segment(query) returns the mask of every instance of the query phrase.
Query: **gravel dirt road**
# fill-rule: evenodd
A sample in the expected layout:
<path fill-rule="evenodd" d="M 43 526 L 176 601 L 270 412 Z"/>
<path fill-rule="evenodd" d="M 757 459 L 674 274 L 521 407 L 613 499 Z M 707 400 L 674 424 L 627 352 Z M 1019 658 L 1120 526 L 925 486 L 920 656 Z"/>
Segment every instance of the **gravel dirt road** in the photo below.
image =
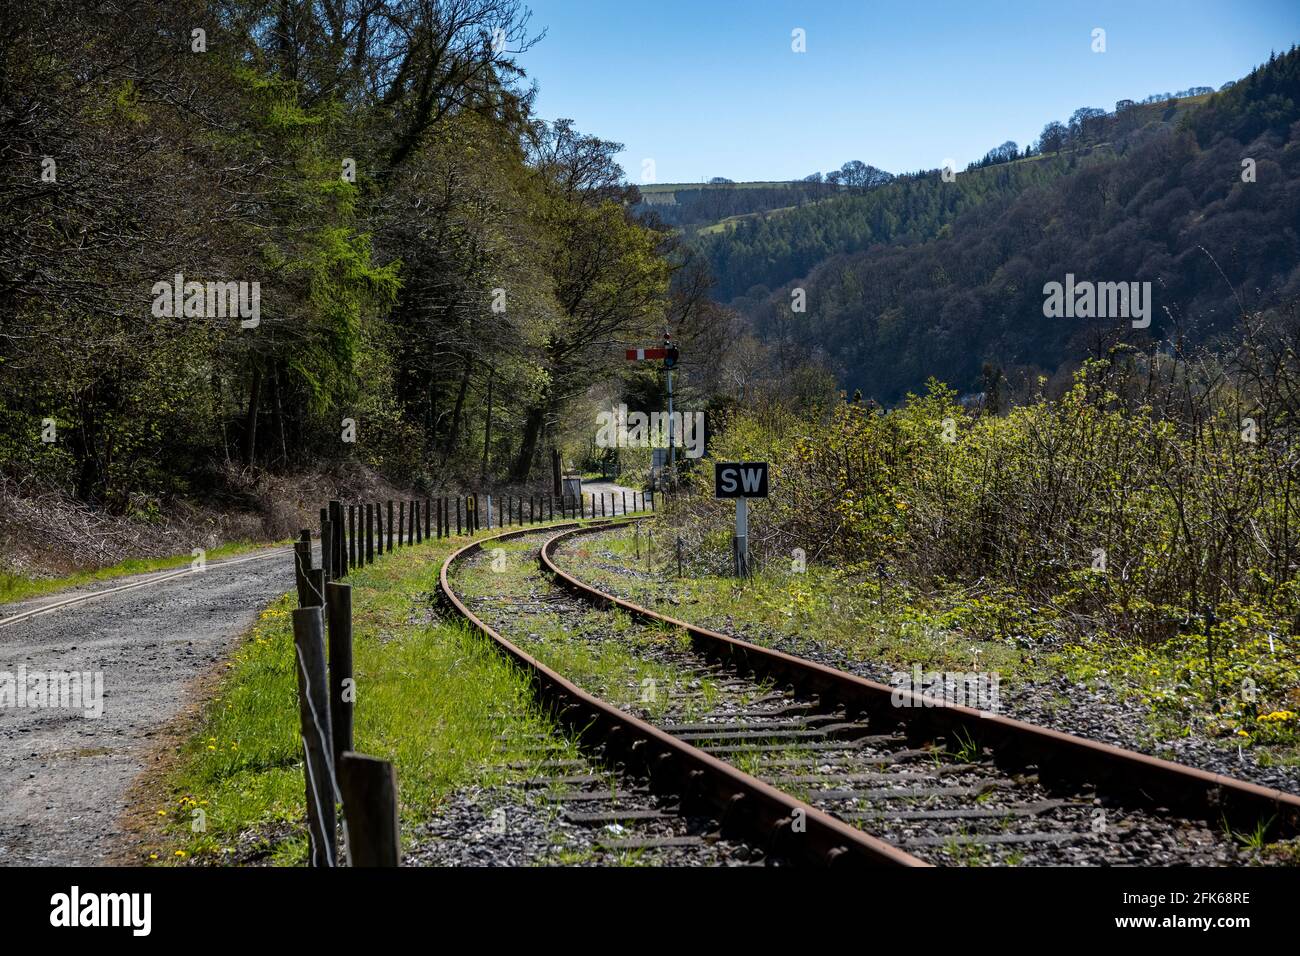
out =
<path fill-rule="evenodd" d="M 227 655 L 237 637 L 253 623 L 259 610 L 293 586 L 292 558 L 284 551 L 269 551 L 210 564 L 203 570 L 66 607 L 0 627 L 0 865 L 101 865 L 114 859 L 126 843 L 122 820 L 133 781 L 146 770 L 157 735 L 192 702 L 199 678 Z M 42 684 L 41 675 L 63 672 L 102 673 L 102 717 L 87 717 L 82 707 L 16 705 L 14 692 L 24 671 L 28 688 Z M 0 609 L 0 619 L 58 601 L 72 594 L 99 591 L 138 581 L 147 576 L 113 581 Z"/>

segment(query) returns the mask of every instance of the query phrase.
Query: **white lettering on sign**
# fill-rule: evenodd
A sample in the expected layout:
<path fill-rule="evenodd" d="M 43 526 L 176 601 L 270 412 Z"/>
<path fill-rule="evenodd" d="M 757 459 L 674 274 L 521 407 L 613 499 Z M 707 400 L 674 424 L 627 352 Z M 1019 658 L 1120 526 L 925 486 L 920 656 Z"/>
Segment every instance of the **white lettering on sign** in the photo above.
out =
<path fill-rule="evenodd" d="M 737 486 L 735 469 L 727 469 L 721 472 L 721 479 L 722 487 L 725 492 L 732 492 L 736 490 Z"/>
<path fill-rule="evenodd" d="M 762 477 L 762 469 L 756 469 L 746 468 L 741 470 L 741 477 L 742 489 L 747 492 L 756 491 L 761 487 Z"/>

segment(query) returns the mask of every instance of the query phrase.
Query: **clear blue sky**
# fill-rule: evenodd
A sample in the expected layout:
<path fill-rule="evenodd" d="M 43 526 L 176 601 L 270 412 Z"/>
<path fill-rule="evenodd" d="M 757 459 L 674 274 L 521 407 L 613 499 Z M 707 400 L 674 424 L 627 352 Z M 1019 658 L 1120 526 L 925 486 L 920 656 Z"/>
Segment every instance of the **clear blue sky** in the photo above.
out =
<path fill-rule="evenodd" d="M 1295 0 L 1177 0 L 982 2 L 954 3 L 947 0 L 783 2 L 775 0 L 524 0 L 549 35 L 519 60 L 539 86 L 538 112 L 544 118 L 572 117 L 580 129 L 626 145 L 620 158 L 630 180 L 640 182 L 644 158 L 654 159 L 657 182 L 699 181 L 719 174 L 738 181 L 797 178 L 857 159 L 893 172 L 939 167 L 949 157 L 961 166 L 1009 138 L 1024 146 L 1052 119 L 1064 120 L 1080 105 L 1112 109 L 1116 100 L 1203 85 L 1217 87 L 1300 40 L 1300 3 Z M 805 29 L 807 53 L 791 52 L 791 32 Z M 1106 30 L 1106 53 L 1092 52 L 1092 30 Z"/>

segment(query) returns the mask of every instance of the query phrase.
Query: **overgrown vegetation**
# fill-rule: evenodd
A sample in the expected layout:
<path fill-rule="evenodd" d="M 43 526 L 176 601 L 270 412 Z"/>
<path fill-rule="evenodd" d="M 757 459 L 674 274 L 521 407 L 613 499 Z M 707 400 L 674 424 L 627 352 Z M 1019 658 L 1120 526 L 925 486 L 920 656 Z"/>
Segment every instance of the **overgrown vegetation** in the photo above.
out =
<path fill-rule="evenodd" d="M 1196 712 L 1224 732 L 1263 742 L 1300 738 L 1300 597 L 1295 570 L 1300 554 L 1300 525 L 1292 448 L 1300 416 L 1300 328 L 1293 317 L 1245 316 L 1243 341 L 1221 354 L 1143 354 L 1122 347 L 1083 368 L 1060 399 L 1043 394 L 1002 414 L 962 407 L 952 390 L 933 381 L 927 392 L 886 413 L 859 402 L 843 402 L 823 417 L 795 414 L 777 404 L 751 413 L 735 412 L 710 451 L 719 460 L 771 460 L 773 497 L 754 506 L 752 547 L 766 564 L 787 567 L 794 558 L 840 569 L 846 578 L 904 605 L 941 610 L 943 629 L 1024 649 L 1061 648 L 1068 670 L 1089 678 L 1103 671 L 1140 687 L 1154 710 L 1183 717 Z M 684 499 L 680 531 L 721 569 L 728 553 L 729 511 L 711 498 L 711 471 L 696 471 L 698 497 Z"/>

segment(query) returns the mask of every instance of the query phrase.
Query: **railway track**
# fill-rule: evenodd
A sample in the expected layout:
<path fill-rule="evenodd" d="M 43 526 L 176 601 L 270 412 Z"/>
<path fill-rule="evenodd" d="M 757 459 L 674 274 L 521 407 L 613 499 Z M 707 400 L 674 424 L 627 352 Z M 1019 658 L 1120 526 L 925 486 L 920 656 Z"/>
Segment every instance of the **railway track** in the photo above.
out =
<path fill-rule="evenodd" d="M 628 523 L 618 522 L 511 531 L 471 543 L 448 556 L 439 573 L 442 597 L 530 675 L 539 696 L 588 750 L 629 780 L 629 791 L 658 802 L 640 819 L 662 824 L 674 814 L 694 820 L 679 839 L 682 844 L 735 840 L 748 860 L 800 864 L 1239 864 L 1251 859 L 1227 830 L 1278 837 L 1300 832 L 1300 797 L 965 707 L 927 705 L 917 695 L 673 619 L 604 592 L 564 571 L 557 556 L 576 539 Z M 617 819 L 604 809 L 591 819 L 595 825 Z M 634 839 L 656 846 L 654 835 Z"/>

